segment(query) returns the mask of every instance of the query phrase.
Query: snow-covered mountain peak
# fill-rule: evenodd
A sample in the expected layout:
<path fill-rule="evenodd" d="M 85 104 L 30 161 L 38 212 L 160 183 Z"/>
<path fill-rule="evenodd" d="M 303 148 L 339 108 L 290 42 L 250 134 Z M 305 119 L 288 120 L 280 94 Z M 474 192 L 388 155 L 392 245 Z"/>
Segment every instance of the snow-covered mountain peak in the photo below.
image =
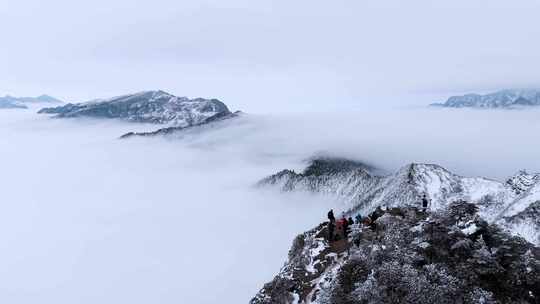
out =
<path fill-rule="evenodd" d="M 412 163 L 404 167 L 396 174 L 406 179 L 406 183 L 412 186 L 418 197 L 419 197 L 425 194 L 432 199 L 432 209 L 438 209 L 444 206 L 449 197 L 457 193 L 463 192 L 463 188 L 460 182 L 462 178 L 450 172 L 441 166 L 433 164 Z"/>
<path fill-rule="evenodd" d="M 405 166 L 398 170 L 397 175 L 404 176 L 408 179 L 408 182 L 417 186 L 421 187 L 427 184 L 434 184 L 434 186 L 442 186 L 445 184 L 449 184 L 457 178 L 460 178 L 453 174 L 441 166 L 434 164 L 412 163 Z"/>
<path fill-rule="evenodd" d="M 309 164 L 303 172 L 302 174 L 305 176 L 313 176 L 328 175 L 346 172 L 361 171 L 374 176 L 374 168 L 361 162 L 342 158 L 337 158 L 325 157 L 321 157 L 313 158 L 309 160 Z"/>
<path fill-rule="evenodd" d="M 35 99 L 36 101 L 46 103 L 63 103 L 62 101 L 49 95 L 45 94 L 38 96 Z"/>
<path fill-rule="evenodd" d="M 92 100 L 86 103 L 90 103 L 115 102 L 127 102 L 139 99 L 145 99 L 143 100 L 154 101 L 163 98 L 169 100 L 173 99 L 175 96 L 164 91 L 160 90 L 149 90 L 143 91 L 122 95 L 104 99 L 100 99 Z"/>
<path fill-rule="evenodd" d="M 182 127 L 187 127 L 201 124 L 213 117 L 226 115 L 231 113 L 224 103 L 216 99 L 206 99 L 200 98 L 190 99 L 186 97 L 178 97 L 160 90 L 146 91 L 111 98 L 102 100 L 94 100 L 89 102 L 74 104 L 68 104 L 64 106 L 51 108 L 45 108 L 39 111 L 39 113 L 55 114 L 58 118 L 81 117 L 108 118 L 116 118 L 134 122 L 139 122 L 165 124 Z"/>

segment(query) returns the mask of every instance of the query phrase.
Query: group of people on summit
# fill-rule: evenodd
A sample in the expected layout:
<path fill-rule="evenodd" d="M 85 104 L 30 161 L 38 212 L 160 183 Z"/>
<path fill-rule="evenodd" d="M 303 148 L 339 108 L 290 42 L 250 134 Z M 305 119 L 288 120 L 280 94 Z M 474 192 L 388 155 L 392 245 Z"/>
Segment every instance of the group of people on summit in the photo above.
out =
<path fill-rule="evenodd" d="M 343 214 L 342 218 L 337 221 L 334 215 L 333 210 L 330 210 L 327 215 L 329 220 L 328 227 L 328 232 L 329 234 L 328 239 L 331 241 L 341 239 L 340 236 L 346 239 L 350 230 L 350 226 L 354 224 L 353 220 L 350 216 L 347 220 Z"/>
<path fill-rule="evenodd" d="M 328 230 L 328 239 L 330 242 L 337 241 L 343 239 L 347 240 L 350 229 L 352 225 L 356 224 L 360 225 L 361 224 L 368 227 L 375 232 L 376 226 L 376 220 L 384 214 L 385 212 L 379 205 L 372 213 L 365 217 L 363 217 L 360 213 L 355 216 L 355 220 L 350 216 L 347 218 L 343 212 L 340 219 L 336 220 L 333 209 L 330 210 L 327 215 L 329 221 L 327 226 Z M 427 197 L 427 193 L 424 193 L 421 200 L 422 212 L 426 212 L 430 204 L 430 200 Z"/>

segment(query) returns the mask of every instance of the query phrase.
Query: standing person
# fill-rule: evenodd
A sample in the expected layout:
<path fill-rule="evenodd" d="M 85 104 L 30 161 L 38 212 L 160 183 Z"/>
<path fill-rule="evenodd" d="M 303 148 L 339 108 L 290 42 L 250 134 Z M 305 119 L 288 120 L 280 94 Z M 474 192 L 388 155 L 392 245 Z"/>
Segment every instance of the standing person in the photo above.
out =
<path fill-rule="evenodd" d="M 370 217 L 369 218 L 369 227 L 372 231 L 376 231 L 377 225 L 378 224 L 374 221 L 377 220 Z"/>
<path fill-rule="evenodd" d="M 353 219 L 351 218 L 353 217 L 349 217 L 347 221 L 346 229 L 345 234 L 346 239 L 348 235 L 351 231 L 351 228 L 354 223 Z"/>
<path fill-rule="evenodd" d="M 366 216 L 363 220 L 362 224 L 365 226 L 370 226 L 371 222 L 371 218 L 368 216 L 370 215 Z"/>
<path fill-rule="evenodd" d="M 357 235 L 355 239 L 354 238 L 353 243 L 357 246 L 355 247 L 360 247 L 361 239 L 361 234 Z"/>
<path fill-rule="evenodd" d="M 339 240 L 341 239 L 343 232 L 343 224 L 342 220 L 337 220 L 339 221 L 335 222 L 335 229 L 334 240 L 338 241 Z"/>
<path fill-rule="evenodd" d="M 330 221 L 329 223 L 328 221 L 328 238 L 329 242 L 335 241 L 334 240 L 334 234 L 335 226 L 334 222 Z"/>
<path fill-rule="evenodd" d="M 370 216 L 370 217 L 372 221 L 376 221 L 379 218 L 385 213 L 379 205 L 373 212 Z"/>
<path fill-rule="evenodd" d="M 425 213 L 429 205 L 429 201 L 427 197 L 426 193 L 423 194 L 422 203 L 422 211 Z"/>
<path fill-rule="evenodd" d="M 333 209 L 331 209 L 328 213 L 328 215 L 327 215 L 330 222 L 334 223 L 335 221 L 335 217 L 333 211 Z"/>
<path fill-rule="evenodd" d="M 356 215 L 355 219 L 357 224 L 361 224 L 362 220 L 362 217 L 360 213 Z"/>
<path fill-rule="evenodd" d="M 341 220 L 343 228 L 343 235 L 345 240 L 347 240 L 348 235 L 349 231 L 349 223 L 347 219 L 346 219 L 344 215 Z"/>

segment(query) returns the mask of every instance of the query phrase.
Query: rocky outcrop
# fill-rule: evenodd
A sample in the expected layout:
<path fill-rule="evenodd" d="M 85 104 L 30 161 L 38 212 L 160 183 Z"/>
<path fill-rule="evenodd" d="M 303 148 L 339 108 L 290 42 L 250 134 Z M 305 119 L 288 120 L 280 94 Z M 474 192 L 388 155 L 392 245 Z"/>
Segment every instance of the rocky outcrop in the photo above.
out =
<path fill-rule="evenodd" d="M 496 225 L 490 224 L 478 216 L 476 204 L 457 201 L 436 212 L 424 213 L 413 207 L 397 208 L 385 211 L 376 221 L 373 229 L 355 223 L 346 241 L 330 242 L 327 237 L 326 223 L 300 235 L 295 239 L 287 261 L 273 280 L 265 285 L 249 303 L 254 304 L 264 304 L 315 303 L 324 304 L 433 303 L 538 303 L 540 296 L 540 250 L 523 239 L 509 235 Z"/>
<path fill-rule="evenodd" d="M 516 194 L 520 194 L 526 191 L 532 187 L 532 186 L 540 181 L 540 173 L 532 174 L 529 173 L 525 170 L 521 170 L 515 175 L 507 179 L 506 184 L 516 192 Z"/>

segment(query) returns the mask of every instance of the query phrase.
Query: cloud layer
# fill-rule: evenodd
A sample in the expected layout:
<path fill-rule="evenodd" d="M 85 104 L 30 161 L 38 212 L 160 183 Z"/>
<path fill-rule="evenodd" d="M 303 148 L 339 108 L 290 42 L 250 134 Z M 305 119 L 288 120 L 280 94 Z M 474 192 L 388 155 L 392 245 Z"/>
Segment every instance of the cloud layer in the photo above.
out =
<path fill-rule="evenodd" d="M 484 111 L 418 109 L 399 111 L 267 116 L 249 115 L 225 127 L 190 133 L 175 139 L 151 138 L 117 141 L 118 136 L 128 131 L 149 130 L 151 126 L 108 121 L 51 119 L 25 110 L 0 112 L 0 180 L 3 210 L 0 214 L 0 267 L 4 275 L 0 279 L 0 301 L 12 303 L 52 302 L 57 303 L 149 303 L 245 303 L 281 266 L 293 237 L 323 220 L 328 207 L 340 207 L 329 198 L 298 194 L 287 195 L 254 189 L 252 185 L 261 178 L 284 168 L 302 169 L 305 159 L 317 152 L 358 159 L 389 171 L 412 161 L 438 163 L 459 174 L 484 176 L 501 179 L 522 168 L 540 172 L 540 146 L 534 138 L 540 131 L 537 111 Z"/>
<path fill-rule="evenodd" d="M 282 197 L 273 192 L 261 194 L 250 188 L 258 178 L 276 169 L 270 165 L 233 157 L 226 151 L 186 146 L 182 143 L 156 140 L 150 142 L 120 141 L 115 138 L 138 125 L 95 121 L 53 120 L 27 112 L 2 111 L 0 115 L 0 161 L 3 211 L 0 216 L 1 254 L 0 301 L 12 303 L 116 303 L 120 302 L 139 303 L 237 303 L 246 302 L 264 282 L 270 279 L 285 259 L 287 250 L 294 236 L 322 218 L 329 202 L 304 196 Z"/>

